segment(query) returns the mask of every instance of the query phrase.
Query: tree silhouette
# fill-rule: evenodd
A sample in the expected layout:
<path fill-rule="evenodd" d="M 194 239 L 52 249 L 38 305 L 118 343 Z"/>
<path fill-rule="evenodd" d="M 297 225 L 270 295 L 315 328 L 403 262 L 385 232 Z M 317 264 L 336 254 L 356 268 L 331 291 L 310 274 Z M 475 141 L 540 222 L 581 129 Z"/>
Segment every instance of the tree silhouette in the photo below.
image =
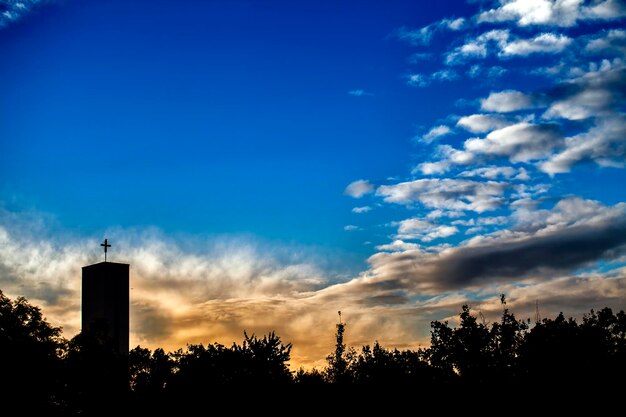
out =
<path fill-rule="evenodd" d="M 174 362 L 169 355 L 165 353 L 163 349 L 157 348 L 151 353 L 149 349 L 142 348 L 139 346 L 130 351 L 128 360 L 129 366 L 130 387 L 134 394 L 137 400 L 142 401 L 150 400 L 159 397 L 163 392 L 170 382 L 173 374 L 174 366 Z"/>
<path fill-rule="evenodd" d="M 209 396 L 213 405 L 225 402 L 234 387 L 248 399 L 256 393 L 272 405 L 289 393 L 291 398 L 314 399 L 315 386 L 343 398 L 339 388 L 348 384 L 360 386 L 376 398 L 388 388 L 410 387 L 424 393 L 473 394 L 475 388 L 489 388 L 491 392 L 510 393 L 530 386 L 545 390 L 586 387 L 586 392 L 606 393 L 621 386 L 626 369 L 626 314 L 606 308 L 586 314 L 580 323 L 561 314 L 554 319 L 545 318 L 531 328 L 509 311 L 505 297 L 501 295 L 502 313 L 501 320 L 490 325 L 479 322 L 467 305 L 462 306 L 457 327 L 438 321 L 431 322 L 431 346 L 425 349 L 409 350 L 386 349 L 379 343 L 363 346 L 358 352 L 345 344 L 346 323 L 336 324 L 335 350 L 327 357 L 327 367 L 323 370 L 299 370 L 292 374 L 288 366 L 292 345 L 283 343 L 274 331 L 262 337 L 244 333 L 243 342 L 227 347 L 221 344 L 195 345 L 169 353 L 159 348 L 152 351 L 138 346 L 127 355 L 118 354 L 106 332 L 97 325 L 68 341 L 61 337 L 61 329 L 50 325 L 42 316 L 41 310 L 22 298 L 11 300 L 0 291 L 0 391 L 6 411 L 18 407 L 17 399 L 27 396 L 29 410 L 55 415 L 98 415 L 128 406 L 131 412 L 143 414 L 161 414 L 167 410 L 180 413 L 182 405 L 205 408 Z"/>
<path fill-rule="evenodd" d="M 501 383 L 505 381 L 514 379 L 517 375 L 519 363 L 519 351 L 524 342 L 528 325 L 522 321 L 516 319 L 515 315 L 509 312 L 509 310 L 506 306 L 506 299 L 503 293 L 501 296 L 501 303 L 503 307 L 503 311 L 500 323 L 493 323 L 490 334 L 492 346 L 491 378 Z"/>
<path fill-rule="evenodd" d="M 468 305 L 463 305 L 458 328 L 454 329 L 449 328 L 447 322 L 431 322 L 431 347 L 427 353 L 430 363 L 448 375 L 450 381 L 455 378 L 454 374 L 458 374 L 462 379 L 472 384 L 484 382 L 488 377 L 492 357 L 491 352 L 491 333 L 485 324 L 478 323 L 476 317 L 472 315 Z"/>
<path fill-rule="evenodd" d="M 28 405 L 31 410 L 48 411 L 61 406 L 60 392 L 62 385 L 60 378 L 63 363 L 62 358 L 66 348 L 66 342 L 61 336 L 61 328 L 51 326 L 43 317 L 40 309 L 32 305 L 24 298 L 20 297 L 13 301 L 7 298 L 0 289 L 0 367 L 2 375 L 0 379 L 0 394 L 4 399 L 4 406 L 9 405 L 28 394 Z"/>
<path fill-rule="evenodd" d="M 336 342 L 334 352 L 327 356 L 328 367 L 326 371 L 326 377 L 329 382 L 338 384 L 342 384 L 351 382 L 351 375 L 349 372 L 349 366 L 354 357 L 354 350 L 346 350 L 346 346 L 344 339 L 345 328 L 346 324 L 341 322 L 336 324 Z"/>
<path fill-rule="evenodd" d="M 367 344 L 356 357 L 351 367 L 354 383 L 365 385 L 395 386 L 402 385 L 423 385 L 434 382 L 435 373 L 424 357 L 424 352 L 420 350 L 416 351 L 407 350 L 401 351 L 397 349 L 391 350 L 384 349 L 377 341 L 372 348 Z"/>

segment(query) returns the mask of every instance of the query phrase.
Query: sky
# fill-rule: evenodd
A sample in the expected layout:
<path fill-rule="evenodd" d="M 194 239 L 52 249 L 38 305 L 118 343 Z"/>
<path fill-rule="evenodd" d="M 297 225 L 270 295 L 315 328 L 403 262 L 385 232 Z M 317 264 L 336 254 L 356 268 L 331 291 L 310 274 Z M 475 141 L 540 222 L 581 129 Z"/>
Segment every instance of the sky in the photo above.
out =
<path fill-rule="evenodd" d="M 292 366 L 320 367 L 332 349 L 337 310 L 347 323 L 346 341 L 354 347 L 379 341 L 386 347 L 411 348 L 428 345 L 430 320 L 453 320 L 464 302 L 490 322 L 500 314 L 499 293 L 507 294 L 509 308 L 521 318 L 564 314 L 579 317 L 592 308 L 626 309 L 626 2 L 617 0 L 321 1 L 157 1 L 1 0 L 0 13 L 0 289 L 10 296 L 25 296 L 70 338 L 80 330 L 80 266 L 104 260 L 99 242 L 110 239 L 109 260 L 131 263 L 131 345 L 174 350 L 188 344 L 241 341 L 244 332 L 262 334 L 272 330 L 293 345 Z"/>

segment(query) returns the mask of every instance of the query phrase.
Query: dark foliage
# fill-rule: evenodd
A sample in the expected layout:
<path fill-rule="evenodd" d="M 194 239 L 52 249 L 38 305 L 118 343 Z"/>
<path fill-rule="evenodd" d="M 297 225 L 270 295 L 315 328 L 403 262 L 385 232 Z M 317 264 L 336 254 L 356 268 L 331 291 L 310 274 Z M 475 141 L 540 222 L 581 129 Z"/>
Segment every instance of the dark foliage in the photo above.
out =
<path fill-rule="evenodd" d="M 411 350 L 385 349 L 377 342 L 359 349 L 347 348 L 344 338 L 347 326 L 341 322 L 336 326 L 336 348 L 327 358 L 328 366 L 324 369 L 289 371 L 291 344 L 285 344 L 273 332 L 261 338 L 245 333 L 242 343 L 228 347 L 218 344 L 190 345 L 185 349 L 167 354 L 162 348 L 152 351 L 138 346 L 127 355 L 119 355 L 103 332 L 81 333 L 68 342 L 61 337 L 61 329 L 53 327 L 43 319 L 40 309 L 31 305 L 23 297 L 12 301 L 0 292 L 0 364 L 2 368 L 0 392 L 6 410 L 22 408 L 26 397 L 31 411 L 45 411 L 49 415 L 99 415 L 123 405 L 130 406 L 131 411 L 160 413 L 169 408 L 180 410 L 181 404 L 196 405 L 205 403 L 209 394 L 213 404 L 219 404 L 234 387 L 249 399 L 253 392 L 265 392 L 263 400 L 276 399 L 285 393 L 298 394 L 324 391 L 331 394 L 334 387 L 350 386 L 375 387 L 379 395 L 385 388 L 405 388 L 422 392 L 473 392 L 477 389 L 490 388 L 511 393 L 529 386 L 556 389 L 590 386 L 604 389 L 621 386 L 626 369 L 626 314 L 622 311 L 615 314 L 608 308 L 591 312 L 579 323 L 560 314 L 554 319 L 544 319 L 530 327 L 528 323 L 517 319 L 507 308 L 505 297 L 501 298 L 503 310 L 501 321 L 487 325 L 472 315 L 469 306 L 463 306 L 457 327 L 451 328 L 446 321 L 431 323 L 431 346 L 426 349 Z"/>
<path fill-rule="evenodd" d="M 28 399 L 27 404 L 35 409 L 49 411 L 61 405 L 60 393 L 62 382 L 61 378 L 65 353 L 67 346 L 65 341 L 61 336 L 61 329 L 50 325 L 45 321 L 39 308 L 31 305 L 22 296 L 12 301 L 0 291 L 0 395 L 3 407 L 16 408 L 24 406 L 25 393 Z"/>

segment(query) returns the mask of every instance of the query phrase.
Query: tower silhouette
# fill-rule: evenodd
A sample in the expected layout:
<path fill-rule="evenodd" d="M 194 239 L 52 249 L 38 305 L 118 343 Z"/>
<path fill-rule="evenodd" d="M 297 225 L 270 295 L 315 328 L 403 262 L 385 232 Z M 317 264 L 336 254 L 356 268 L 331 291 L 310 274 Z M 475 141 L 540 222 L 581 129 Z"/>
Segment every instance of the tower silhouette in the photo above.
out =
<path fill-rule="evenodd" d="M 110 338 L 119 354 L 128 354 L 129 348 L 129 264 L 110 262 L 105 261 L 100 263 L 90 265 L 82 267 L 82 330 L 103 333 Z M 105 249 L 110 246 L 106 240 L 107 245 Z"/>

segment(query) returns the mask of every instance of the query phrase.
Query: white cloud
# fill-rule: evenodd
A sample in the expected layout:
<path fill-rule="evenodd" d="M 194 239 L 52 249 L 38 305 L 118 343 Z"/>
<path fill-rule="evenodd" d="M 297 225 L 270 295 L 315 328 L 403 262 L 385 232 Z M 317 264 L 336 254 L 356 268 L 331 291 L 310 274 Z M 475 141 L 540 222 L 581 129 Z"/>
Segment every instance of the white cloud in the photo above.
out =
<path fill-rule="evenodd" d="M 462 18 L 450 19 L 443 19 L 440 21 L 426 26 L 419 29 L 409 29 L 405 27 L 402 27 L 396 31 L 396 36 L 401 40 L 406 41 L 414 45 L 429 45 L 435 33 L 443 30 L 456 31 L 464 29 L 466 25 L 466 19 Z"/>
<path fill-rule="evenodd" d="M 482 73 L 483 69 L 480 64 L 476 64 L 471 66 L 467 73 L 470 78 L 474 78 L 478 77 Z"/>
<path fill-rule="evenodd" d="M 468 180 L 447 179 L 421 179 L 409 182 L 404 182 L 393 185 L 379 186 L 375 195 L 383 197 L 385 202 L 398 204 L 409 205 L 419 202 L 426 207 L 436 209 L 459 211 L 469 210 L 481 213 L 499 208 L 504 200 L 503 195 L 509 184 L 494 181 L 480 182 Z"/>
<path fill-rule="evenodd" d="M 473 153 L 455 149 L 448 145 L 440 145 L 437 152 L 448 159 L 451 162 L 458 165 L 463 165 L 472 163 L 476 161 L 476 157 Z"/>
<path fill-rule="evenodd" d="M 583 71 L 577 76 L 561 85 L 560 94 L 555 94 L 552 102 L 542 117 L 546 118 L 563 118 L 571 120 L 580 120 L 592 117 L 614 117 L 616 111 L 620 106 L 626 96 L 624 92 L 626 88 L 626 65 L 620 60 L 603 60 L 598 68 L 596 64 L 590 65 L 589 71 Z"/>
<path fill-rule="evenodd" d="M 565 139 L 564 148 L 554 155 L 550 155 L 546 161 L 538 166 L 541 170 L 551 175 L 569 172 L 574 165 L 591 161 L 601 166 L 623 167 L 626 162 L 626 117 L 623 112 L 623 104 L 626 97 L 626 66 L 619 58 L 612 61 L 604 60 L 598 65 L 591 63 L 586 70 L 572 67 L 575 77 L 561 84 L 551 95 L 552 101 L 543 116 L 545 118 L 562 119 L 578 121 L 585 120 L 589 122 L 584 127 L 591 125 L 588 130 L 573 134 Z"/>
<path fill-rule="evenodd" d="M 360 207 L 354 207 L 352 210 L 352 212 L 359 214 L 364 213 L 366 213 L 372 210 L 373 209 L 369 206 L 364 206 Z"/>
<path fill-rule="evenodd" d="M 605 0 L 603 1 L 598 1 L 583 10 L 583 14 L 589 19 L 602 19 L 609 20 L 618 19 L 626 16 L 626 6 L 622 0 Z"/>
<path fill-rule="evenodd" d="M 530 180 L 530 176 L 525 168 L 521 167 L 520 169 L 519 167 L 518 174 L 513 178 L 516 180 L 522 181 L 526 181 Z"/>
<path fill-rule="evenodd" d="M 443 217 L 454 218 L 463 217 L 465 214 L 461 211 L 456 211 L 446 210 L 436 209 L 429 212 L 426 217 L 428 219 L 438 219 Z"/>
<path fill-rule="evenodd" d="M 505 216 L 495 216 L 491 217 L 482 217 L 474 218 L 467 220 L 456 220 L 452 222 L 453 225 L 466 226 L 488 226 L 501 225 L 506 224 L 510 222 L 509 218 Z"/>
<path fill-rule="evenodd" d="M 592 89 L 585 89 L 574 95 L 568 97 L 564 99 L 553 102 L 543 116 L 548 119 L 557 118 L 562 118 L 570 120 L 583 120 L 598 115 L 600 109 L 606 108 L 610 103 L 613 97 L 613 92 L 600 88 L 594 88 Z"/>
<path fill-rule="evenodd" d="M 586 200 L 579 197 L 569 197 L 561 200 L 551 209 L 521 208 L 514 213 L 514 217 L 517 224 L 517 229 L 526 233 L 531 233 L 540 232 L 541 234 L 550 233 L 555 230 L 569 227 L 590 226 L 617 221 L 624 215 L 626 207 L 626 203 L 620 203 L 614 206 L 606 206 L 594 200 Z"/>
<path fill-rule="evenodd" d="M 445 63 L 448 65 L 456 65 L 461 64 L 471 59 L 476 59 L 485 58 L 489 55 L 493 54 L 500 58 L 508 58 L 516 56 L 526 56 L 539 53 L 548 54 L 553 54 L 560 53 L 572 43 L 572 39 L 563 34 L 547 33 L 541 33 L 532 38 L 524 39 L 511 35 L 510 30 L 499 29 L 495 29 L 486 32 L 474 38 L 468 40 L 462 45 L 454 49 L 446 54 Z M 496 65 L 488 74 L 492 76 L 501 76 L 506 70 Z M 470 76 L 477 77 L 481 67 L 473 67 L 470 71 Z"/>
<path fill-rule="evenodd" d="M 503 46 L 500 53 L 503 56 L 526 56 L 535 53 L 559 53 L 572 43 L 572 39 L 564 35 L 559 35 L 551 33 L 543 33 L 531 39 L 521 39 L 510 42 Z"/>
<path fill-rule="evenodd" d="M 354 231 L 361 230 L 358 226 L 354 225 L 347 225 L 342 228 L 346 231 Z"/>
<path fill-rule="evenodd" d="M 351 95 L 358 97 L 368 96 L 372 96 L 375 94 L 364 91 L 366 90 L 361 89 L 357 89 L 355 90 L 348 91 L 348 94 Z"/>
<path fill-rule="evenodd" d="M 446 64 L 451 65 L 461 63 L 470 58 L 484 58 L 488 55 L 489 49 L 496 47 L 501 48 L 506 43 L 510 36 L 509 30 L 496 29 L 484 33 L 475 38 L 468 41 L 462 45 L 456 48 L 447 54 L 445 60 Z"/>
<path fill-rule="evenodd" d="M 420 172 L 425 175 L 435 175 L 444 173 L 450 169 L 454 165 L 464 165 L 477 162 L 476 155 L 473 153 L 462 150 L 458 150 L 449 145 L 439 145 L 436 150 L 435 156 L 441 158 L 441 160 L 434 162 L 425 162 L 418 165 L 412 170 L 413 174 Z"/>
<path fill-rule="evenodd" d="M 532 185 L 525 184 L 515 184 L 513 188 L 515 192 L 511 195 L 511 199 L 517 199 L 511 203 L 510 207 L 518 207 L 535 209 L 539 203 L 535 200 L 539 195 L 547 193 L 551 189 L 551 184 L 540 183 Z"/>
<path fill-rule="evenodd" d="M 354 198 L 360 198 L 374 191 L 374 187 L 369 181 L 365 180 L 358 180 L 349 184 L 344 191 L 344 194 L 350 196 Z"/>
<path fill-rule="evenodd" d="M 433 58 L 433 54 L 431 53 L 421 52 L 417 52 L 412 54 L 407 58 L 408 62 L 412 64 L 416 64 L 422 61 L 426 61 L 431 59 Z"/>
<path fill-rule="evenodd" d="M 485 229 L 485 227 L 481 226 L 474 226 L 476 227 L 471 227 L 466 230 L 465 233 L 466 235 L 470 235 L 479 233 L 484 231 Z"/>
<path fill-rule="evenodd" d="M 449 81 L 455 80 L 459 78 L 459 74 L 455 71 L 451 69 L 442 69 L 431 74 L 427 76 L 420 74 L 411 74 L 407 76 L 407 85 L 414 87 L 425 87 L 429 85 L 434 81 L 440 82 Z"/>
<path fill-rule="evenodd" d="M 427 143 L 431 143 L 434 140 L 438 138 L 452 133 L 451 129 L 445 125 L 439 125 L 430 129 L 426 134 L 422 136 L 422 140 Z"/>
<path fill-rule="evenodd" d="M 457 176 L 464 177 L 477 177 L 495 180 L 499 178 L 510 179 L 519 174 L 519 170 L 509 166 L 488 166 L 462 172 Z"/>
<path fill-rule="evenodd" d="M 494 67 L 490 67 L 487 71 L 487 77 L 491 78 L 495 78 L 503 76 L 504 74 L 508 72 L 508 70 L 502 67 L 498 66 L 492 66 Z"/>
<path fill-rule="evenodd" d="M 465 150 L 472 153 L 501 156 L 506 156 L 513 162 L 526 162 L 543 159 L 553 151 L 563 145 L 563 139 L 559 131 L 558 126 L 551 124 L 545 124 L 539 125 L 522 122 L 490 132 L 484 139 L 474 138 L 466 140 L 464 144 Z"/>
<path fill-rule="evenodd" d="M 376 246 L 376 249 L 380 251 L 394 252 L 403 251 L 418 250 L 422 247 L 418 244 L 414 243 L 405 242 L 401 240 L 394 240 L 392 243 Z"/>
<path fill-rule="evenodd" d="M 21 19 L 31 11 L 45 3 L 51 3 L 51 0 L 23 0 L 21 1 L 5 1 L 1 2 L 4 10 L 0 15 L 0 28 L 6 27 L 8 25 Z"/>
<path fill-rule="evenodd" d="M 541 170 L 551 175 L 569 172 L 574 165 L 581 162 L 591 160 L 602 166 L 623 167 L 626 163 L 626 119 L 622 115 L 617 117 L 600 119 L 597 124 L 586 132 L 565 139 L 565 149 L 561 152 L 554 155 L 539 166 Z"/>
<path fill-rule="evenodd" d="M 500 0 L 500 6 L 480 13 L 477 18 L 478 22 L 492 22 L 515 21 L 518 26 L 528 26 L 535 25 L 569 27 L 574 26 L 580 21 L 601 19 L 608 20 L 616 19 L 626 15 L 626 8 L 621 0 L 612 0 L 596 1 L 589 5 L 583 0 Z"/>
<path fill-rule="evenodd" d="M 445 69 L 438 71 L 431 74 L 431 78 L 432 80 L 443 81 L 448 81 L 455 80 L 459 78 L 459 76 L 457 72 L 451 69 Z"/>
<path fill-rule="evenodd" d="M 499 92 L 491 92 L 487 98 L 481 100 L 481 109 L 487 111 L 492 111 L 500 113 L 504 113 L 518 111 L 535 107 L 532 97 L 516 90 L 506 90 Z"/>
<path fill-rule="evenodd" d="M 546 77 L 552 79 L 556 77 L 564 71 L 565 71 L 567 67 L 563 61 L 561 61 L 554 65 L 547 66 L 543 67 L 538 67 L 530 71 L 531 75 L 532 74 Z"/>
<path fill-rule="evenodd" d="M 457 18 L 455 19 L 444 19 L 442 22 L 451 30 L 456 31 L 461 30 L 465 27 L 466 21 L 464 18 Z"/>
<path fill-rule="evenodd" d="M 466 74 L 471 78 L 476 78 L 482 75 L 487 77 L 489 80 L 500 77 L 507 73 L 508 70 L 500 66 L 495 66 L 484 68 L 479 64 L 473 64 L 469 69 Z"/>
<path fill-rule="evenodd" d="M 426 162 L 418 164 L 412 171 L 413 174 L 420 172 L 425 175 L 436 175 L 441 174 L 447 172 L 450 168 L 452 164 L 447 160 L 440 160 L 442 161 L 430 162 Z"/>
<path fill-rule="evenodd" d="M 441 175 L 456 166 L 484 163 L 491 157 L 506 157 L 513 163 L 535 163 L 540 170 L 551 175 L 569 172 L 573 166 L 585 161 L 592 161 L 601 166 L 610 167 L 622 167 L 626 165 L 626 142 L 624 133 L 626 118 L 622 112 L 626 89 L 626 66 L 622 60 L 617 58 L 612 60 L 602 60 L 599 64 L 591 63 L 586 68 L 570 67 L 571 77 L 536 97 L 514 90 L 508 90 L 490 93 L 488 97 L 481 100 L 481 109 L 504 113 L 539 107 L 547 107 L 541 118 L 552 119 L 549 123 L 532 122 L 535 115 L 515 118 L 519 121 L 513 124 L 501 115 L 493 114 L 476 114 L 460 118 L 456 125 L 471 131 L 489 131 L 485 138 L 468 138 L 460 150 L 448 145 L 439 145 L 433 155 L 435 159 L 420 163 L 413 170 L 414 174 L 419 172 L 425 175 Z M 566 129 L 579 128 L 566 138 L 562 135 L 563 123 L 561 119 L 576 121 L 589 120 L 588 124 L 570 125 Z M 524 181 L 529 178 L 528 172 L 524 170 L 509 178 Z M 481 174 L 488 175 L 495 174 L 490 170 L 482 170 Z"/>
<path fill-rule="evenodd" d="M 599 53 L 616 52 L 621 56 L 626 55 L 626 30 L 622 29 L 610 29 L 602 32 L 598 35 L 591 37 L 585 47 L 586 52 L 597 54 Z"/>
<path fill-rule="evenodd" d="M 477 114 L 461 117 L 457 123 L 457 126 L 461 127 L 473 133 L 483 133 L 504 127 L 510 124 L 506 119 L 498 115 Z"/>
<path fill-rule="evenodd" d="M 429 44 L 432 37 L 432 31 L 431 26 L 426 26 L 419 29 L 411 29 L 404 27 L 402 27 L 396 31 L 396 35 L 398 39 L 409 42 L 414 45 L 418 45 L 420 44 L 425 45 Z"/>
<path fill-rule="evenodd" d="M 425 242 L 429 242 L 437 239 L 451 236 L 459 232 L 455 226 L 441 225 L 436 225 L 426 220 L 416 218 L 412 218 L 398 222 L 398 229 L 395 238 L 399 240 L 412 240 L 417 239 Z"/>
<path fill-rule="evenodd" d="M 416 87 L 424 87 L 428 85 L 429 84 L 429 80 L 424 77 L 423 75 L 419 74 L 410 74 L 407 78 L 407 83 L 409 86 Z"/>

